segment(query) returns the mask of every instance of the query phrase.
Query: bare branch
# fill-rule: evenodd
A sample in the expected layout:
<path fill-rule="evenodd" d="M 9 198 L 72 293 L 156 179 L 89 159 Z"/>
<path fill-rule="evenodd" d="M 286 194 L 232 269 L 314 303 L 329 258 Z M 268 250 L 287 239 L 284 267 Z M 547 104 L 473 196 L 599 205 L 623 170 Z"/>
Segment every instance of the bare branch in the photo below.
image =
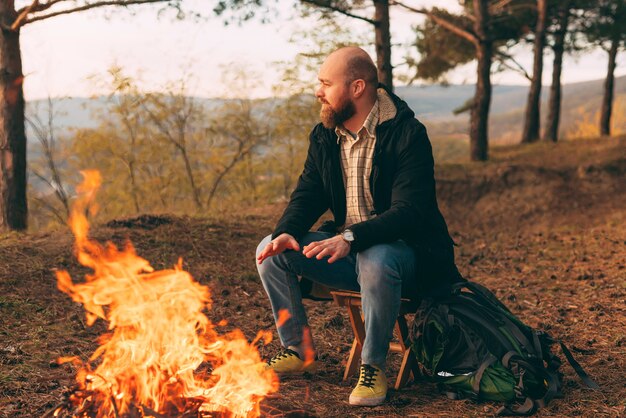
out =
<path fill-rule="evenodd" d="M 81 6 L 35 16 L 22 18 L 20 25 L 15 27 L 13 31 L 24 25 L 38 21 L 65 14 L 69 14 L 83 11 L 95 8 L 111 6 L 124 6 L 124 7 L 133 5 L 153 3 L 169 3 L 171 0 L 106 0 L 102 1 L 99 1 Z M 64 0 L 53 0 L 45 4 L 53 3 L 49 6 Z"/>
<path fill-rule="evenodd" d="M 510 5 L 513 1 L 514 0 L 499 0 L 489 6 L 489 9 L 490 15 L 494 15 L 498 12 L 502 11 Z"/>
<path fill-rule="evenodd" d="M 30 171 L 36 176 L 36 177 L 47 185 L 50 189 L 54 190 L 54 186 L 51 180 L 50 180 L 45 176 L 34 169 Z"/>
<path fill-rule="evenodd" d="M 498 58 L 500 62 L 503 66 L 524 76 L 527 80 L 532 81 L 532 77 L 530 75 L 520 63 L 511 55 L 505 53 L 495 48 L 494 53 Z"/>
<path fill-rule="evenodd" d="M 33 119 L 26 117 L 25 120 L 32 128 L 43 149 L 43 153 L 45 157 L 46 166 L 52 178 L 50 179 L 45 178 L 39 173 L 33 170 L 34 174 L 48 185 L 53 191 L 65 209 L 67 216 L 70 212 L 69 203 L 69 199 L 62 182 L 60 173 L 57 166 L 55 155 L 55 145 L 56 139 L 54 133 L 54 113 L 52 100 L 48 97 L 48 119 L 47 126 L 44 125 L 37 115 Z"/>
<path fill-rule="evenodd" d="M 62 224 L 66 224 L 66 220 L 56 208 L 49 202 L 45 199 L 38 197 L 34 197 L 33 199 L 41 204 L 42 208 L 46 210 L 56 217 L 58 221 Z"/>
<path fill-rule="evenodd" d="M 40 6 L 39 0 L 34 0 L 31 4 L 17 11 L 17 18 L 10 27 L 11 30 L 14 31 L 21 27 L 28 14 L 34 11 L 38 7 Z"/>
<path fill-rule="evenodd" d="M 471 32 L 456 25 L 448 20 L 437 15 L 426 9 L 418 9 L 407 5 L 401 2 L 397 1 L 391 1 L 389 5 L 396 5 L 404 8 L 415 13 L 422 14 L 427 16 L 439 25 L 460 37 L 461 37 L 471 42 L 477 46 L 480 42 L 478 36 Z"/>
<path fill-rule="evenodd" d="M 342 14 L 346 16 L 364 21 L 373 25 L 378 26 L 380 22 L 373 19 L 368 18 L 351 13 L 348 11 L 336 6 L 333 6 L 330 1 L 318 0 L 301 0 L 302 3 L 304 3 L 320 7 Z"/>
<path fill-rule="evenodd" d="M 34 117 L 25 116 L 25 123 L 29 125 L 34 132 L 36 137 L 41 140 L 42 139 L 47 140 L 45 132 L 44 132 L 42 127 L 43 125 L 41 121 L 37 115 L 32 116 Z"/>

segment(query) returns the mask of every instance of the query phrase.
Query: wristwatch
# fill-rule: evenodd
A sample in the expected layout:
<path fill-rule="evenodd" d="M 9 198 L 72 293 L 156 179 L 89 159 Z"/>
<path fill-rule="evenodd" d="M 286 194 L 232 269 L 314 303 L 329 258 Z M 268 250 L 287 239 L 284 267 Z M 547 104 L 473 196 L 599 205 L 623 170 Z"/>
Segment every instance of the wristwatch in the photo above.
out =
<path fill-rule="evenodd" d="M 352 244 L 353 241 L 354 243 L 355 238 L 354 233 L 349 229 L 345 229 L 342 233 L 341 235 L 344 241 L 345 241 L 350 244 Z"/>

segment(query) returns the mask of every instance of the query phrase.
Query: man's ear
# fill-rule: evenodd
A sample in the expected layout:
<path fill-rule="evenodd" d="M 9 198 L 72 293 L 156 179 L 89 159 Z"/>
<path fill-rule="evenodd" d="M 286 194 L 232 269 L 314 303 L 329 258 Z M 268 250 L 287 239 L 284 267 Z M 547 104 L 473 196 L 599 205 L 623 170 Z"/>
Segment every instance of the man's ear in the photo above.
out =
<path fill-rule="evenodd" d="M 352 91 L 354 98 L 358 98 L 363 95 L 363 94 L 365 90 L 365 81 L 361 79 L 358 79 L 352 82 Z"/>

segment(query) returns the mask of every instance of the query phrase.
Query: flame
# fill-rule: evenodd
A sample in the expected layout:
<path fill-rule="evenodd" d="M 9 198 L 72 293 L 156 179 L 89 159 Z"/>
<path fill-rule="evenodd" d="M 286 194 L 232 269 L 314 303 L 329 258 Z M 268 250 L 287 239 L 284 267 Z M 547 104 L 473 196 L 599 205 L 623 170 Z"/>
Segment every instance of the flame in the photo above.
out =
<path fill-rule="evenodd" d="M 96 212 L 95 196 L 102 179 L 97 171 L 81 172 L 85 179 L 79 188 L 79 196 L 73 207 L 69 222 L 76 239 L 76 252 L 79 262 L 93 270 L 83 283 L 75 284 L 67 271 L 57 271 L 58 288 L 85 306 L 88 325 L 100 318 L 108 322 L 108 333 L 100 337 L 99 346 L 76 376 L 80 389 L 90 392 L 99 417 L 115 417 L 140 411 L 146 416 L 177 415 L 188 410 L 191 405 L 200 405 L 198 411 L 209 411 L 244 417 L 260 415 L 260 402 L 267 395 L 278 390 L 278 379 L 272 370 L 266 368 L 255 346 L 261 338 L 268 342 L 267 331 L 260 332 L 251 344 L 239 330 L 219 336 L 213 323 L 202 312 L 211 306 L 210 290 L 195 281 L 182 267 L 182 260 L 171 270 L 155 271 L 146 260 L 137 255 L 130 242 L 121 250 L 109 242 L 104 247 L 88 238 L 89 225 L 85 214 Z M 78 362 L 76 358 L 61 358 L 58 362 Z M 90 363 L 99 363 L 92 372 Z"/>
<path fill-rule="evenodd" d="M 311 331 L 309 327 L 304 327 L 303 334 L 302 346 L 304 354 L 304 365 L 305 367 L 311 364 L 315 361 L 315 351 L 313 345 Z"/>
<path fill-rule="evenodd" d="M 279 328 L 283 326 L 287 321 L 287 320 L 291 318 L 291 315 L 287 309 L 280 309 L 279 312 L 279 316 L 277 321 L 276 322 L 276 326 Z"/>

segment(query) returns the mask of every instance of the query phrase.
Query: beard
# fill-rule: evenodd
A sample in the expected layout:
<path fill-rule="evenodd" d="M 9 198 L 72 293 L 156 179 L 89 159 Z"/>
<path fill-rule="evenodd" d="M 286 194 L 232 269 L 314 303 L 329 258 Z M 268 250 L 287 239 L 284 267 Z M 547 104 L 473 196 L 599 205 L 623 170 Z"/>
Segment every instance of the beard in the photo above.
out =
<path fill-rule="evenodd" d="M 353 116 L 356 112 L 355 106 L 352 100 L 349 98 L 339 104 L 337 109 L 333 109 L 331 105 L 327 103 L 323 103 L 320 113 L 320 119 L 325 128 L 330 129 L 334 129 Z"/>

